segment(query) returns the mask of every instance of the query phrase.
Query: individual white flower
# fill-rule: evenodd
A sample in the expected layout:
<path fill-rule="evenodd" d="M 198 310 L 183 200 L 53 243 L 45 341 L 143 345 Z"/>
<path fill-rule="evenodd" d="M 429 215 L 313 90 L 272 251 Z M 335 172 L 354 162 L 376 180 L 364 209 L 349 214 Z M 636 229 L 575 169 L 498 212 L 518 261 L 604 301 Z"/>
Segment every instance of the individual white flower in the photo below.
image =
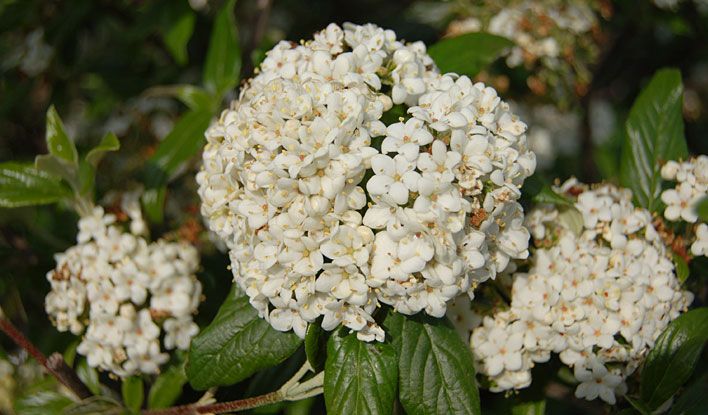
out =
<path fill-rule="evenodd" d="M 557 353 L 563 363 L 573 368 L 579 383 L 575 396 L 592 400 L 599 397 L 609 403 L 615 403 L 615 393 L 623 393 L 624 379 L 633 373 L 666 326 L 691 304 L 693 298 L 692 293 L 683 291 L 675 274 L 671 253 L 654 229 L 650 212 L 633 206 L 631 192 L 606 184 L 591 188 L 571 179 L 556 189 L 573 200 L 579 224 L 566 220 L 570 207 L 539 206 L 527 216 L 537 248 L 530 257 L 530 267 L 527 272 L 514 272 L 510 308 L 485 316 L 483 324 L 472 329 L 471 342 L 479 371 L 489 378 L 492 391 L 523 388 L 531 384 L 530 372 L 534 365 L 549 360 L 551 353 Z"/>
<path fill-rule="evenodd" d="M 526 256 L 528 233 L 522 228 L 523 212 L 517 202 L 524 179 L 533 173 L 536 161 L 526 142 L 525 126 L 491 88 L 454 74 L 440 75 L 422 43 L 406 43 L 396 39 L 395 33 L 373 25 L 333 24 L 300 44 L 281 42 L 268 52 L 255 77 L 244 86 L 238 98 L 207 131 L 202 170 L 197 175 L 202 213 L 209 226 L 228 248 L 234 279 L 263 318 L 276 329 L 304 335 L 308 325 L 321 318 L 323 329 L 332 330 L 340 324 L 356 332 L 359 339 L 383 341 L 385 335 L 373 316 L 383 303 L 402 313 L 413 314 L 422 311 L 434 316 L 444 316 L 449 301 L 463 291 L 471 295 L 475 285 L 503 270 L 511 258 Z M 402 110 L 397 120 L 386 126 L 384 113 Z"/>
<path fill-rule="evenodd" d="M 200 301 L 201 285 L 194 275 L 199 265 L 198 252 L 189 244 L 161 241 L 149 243 L 141 237 L 124 231 L 117 223 L 115 215 L 106 215 L 102 208 L 97 208 L 88 216 L 79 220 L 78 245 L 56 256 L 57 267 L 46 275 L 52 287 L 45 300 L 46 310 L 57 329 L 83 336 L 76 351 L 87 357 L 89 365 L 125 377 L 140 373 L 158 373 L 160 366 L 170 358 L 160 350 L 160 334 L 164 333 L 164 348 L 186 350 L 199 328 L 191 321 Z M 139 223 L 144 223 L 139 208 L 129 202 L 123 205 L 130 208 L 126 215 Z M 143 228 L 128 225 L 132 232 L 140 234 L 144 232 Z"/>

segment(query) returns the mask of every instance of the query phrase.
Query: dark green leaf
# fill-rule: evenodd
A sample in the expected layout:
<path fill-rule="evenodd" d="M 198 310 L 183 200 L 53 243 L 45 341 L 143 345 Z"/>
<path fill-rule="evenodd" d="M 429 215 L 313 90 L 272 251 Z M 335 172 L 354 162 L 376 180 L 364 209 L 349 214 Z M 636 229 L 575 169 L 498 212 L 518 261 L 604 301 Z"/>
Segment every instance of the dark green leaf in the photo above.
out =
<path fill-rule="evenodd" d="M 392 337 L 393 345 L 398 349 L 399 361 L 399 400 L 408 415 L 454 414 L 481 414 L 480 403 L 471 351 L 452 326 L 446 319 L 436 319 L 420 315 L 405 317 L 397 313 L 390 313 L 385 322 L 387 333 Z"/>
<path fill-rule="evenodd" d="M 259 370 L 279 364 L 294 352 L 303 341 L 294 334 L 276 331 L 263 319 L 259 317 L 257 312 L 249 303 L 248 297 L 234 289 L 222 305 L 217 315 L 210 325 L 192 340 L 186 372 L 191 385 L 196 389 L 201 390 L 214 386 L 231 385 L 248 377 Z"/>
<path fill-rule="evenodd" d="M 114 133 L 110 132 L 104 136 L 99 144 L 88 152 L 85 158 L 88 163 L 95 168 L 100 162 L 107 152 L 116 151 L 120 148 L 120 143 L 118 139 Z"/>
<path fill-rule="evenodd" d="M 94 395 L 100 395 L 101 387 L 97 370 L 93 367 L 89 366 L 86 359 L 82 357 L 79 361 L 76 367 L 76 372 L 79 377 Z"/>
<path fill-rule="evenodd" d="M 145 179 L 149 187 L 158 187 L 167 183 L 170 176 L 174 173 L 187 161 L 196 155 L 204 143 L 204 133 L 211 120 L 211 113 L 203 111 L 189 111 L 177 122 L 173 129 L 158 146 L 154 155 L 149 159 Z"/>
<path fill-rule="evenodd" d="M 175 365 L 170 367 L 159 375 L 154 382 L 150 390 L 148 398 L 148 409 L 154 409 L 167 408 L 177 400 L 181 394 L 183 386 L 187 380 L 184 370 L 184 364 Z"/>
<path fill-rule="evenodd" d="M 192 35 L 196 18 L 195 13 L 191 10 L 187 10 L 179 16 L 165 32 L 163 36 L 166 46 L 179 65 L 183 65 L 187 63 L 187 44 Z"/>
<path fill-rule="evenodd" d="M 558 206 L 564 206 L 573 207 L 574 205 L 573 201 L 569 198 L 554 191 L 552 187 L 546 184 L 541 190 L 541 191 L 534 196 L 533 201 L 537 203 L 552 204 Z"/>
<path fill-rule="evenodd" d="M 537 401 L 525 402 L 519 403 L 513 406 L 512 411 L 512 415 L 544 415 L 546 410 L 546 400 L 541 400 Z"/>
<path fill-rule="evenodd" d="M 653 411 L 671 397 L 690 376 L 708 338 L 708 308 L 702 307 L 688 312 L 680 316 L 670 324 L 657 340 L 654 347 L 647 357 L 642 373 L 640 391 L 642 402 Z"/>
<path fill-rule="evenodd" d="M 78 154 L 73 142 L 69 138 L 66 132 L 63 124 L 53 105 L 49 107 L 46 116 L 46 138 L 49 154 L 53 155 L 70 163 L 76 165 L 78 162 Z"/>
<path fill-rule="evenodd" d="M 149 97 L 154 97 L 167 96 L 176 98 L 193 110 L 197 111 L 213 113 L 215 112 L 220 102 L 220 97 L 215 97 L 202 88 L 196 86 L 185 84 L 180 85 L 160 86 L 151 88 L 145 92 L 144 96 Z"/>
<path fill-rule="evenodd" d="M 321 369 L 323 365 L 325 355 L 322 350 L 326 347 L 327 341 L 326 336 L 319 324 L 313 323 L 308 326 L 304 342 L 306 355 L 308 361 L 313 369 L 317 371 Z"/>
<path fill-rule="evenodd" d="M 683 89 L 680 72 L 675 69 L 663 69 L 656 73 L 649 84 L 640 94 L 632 106 L 626 125 L 626 134 L 621 157 L 620 176 L 622 184 L 632 190 L 637 203 L 653 212 L 659 211 L 660 206 L 661 181 L 660 168 L 663 162 L 687 157 L 688 153 L 684 135 L 684 127 L 682 115 Z"/>
<path fill-rule="evenodd" d="M 652 411 L 639 399 L 638 398 L 634 398 L 628 395 L 625 395 L 625 399 L 631 404 L 634 409 L 642 415 L 652 415 Z"/>
<path fill-rule="evenodd" d="M 687 263 L 684 258 L 674 253 L 673 256 L 673 261 L 675 265 L 676 275 L 679 281 L 683 284 L 689 276 L 689 267 Z"/>
<path fill-rule="evenodd" d="M 61 183 L 59 179 L 43 171 L 36 169 L 32 164 L 28 163 L 5 162 L 0 164 L 0 207 L 15 207 L 46 204 L 56 202 L 65 197 L 71 196 L 71 192 L 66 186 Z"/>
<path fill-rule="evenodd" d="M 142 405 L 144 398 L 143 379 L 139 376 L 131 376 L 122 380 L 121 390 L 123 401 L 125 406 L 134 413 L 138 413 Z"/>
<path fill-rule="evenodd" d="M 62 414 L 64 409 L 73 403 L 67 396 L 56 391 L 57 387 L 57 382 L 52 378 L 45 378 L 25 390 L 19 391 L 21 394 L 14 403 L 14 409 L 17 414 L 28 415 L 57 415 Z"/>
<path fill-rule="evenodd" d="M 167 188 L 163 185 L 162 187 L 145 190 L 141 198 L 142 204 L 149 221 L 156 224 L 162 223 L 164 219 L 164 206 Z"/>
<path fill-rule="evenodd" d="M 335 333 L 330 337 L 327 347 L 327 358 L 325 366 L 324 393 L 327 413 L 336 414 L 392 414 L 396 396 L 397 382 L 397 354 L 390 344 L 375 342 L 368 343 L 358 340 L 355 333 L 344 336 L 340 333 Z"/>
<path fill-rule="evenodd" d="M 696 415 L 703 414 L 708 406 L 708 373 L 701 376 L 684 390 L 672 406 L 669 415 Z"/>
<path fill-rule="evenodd" d="M 226 91 L 237 84 L 241 63 L 241 53 L 234 15 L 235 0 L 227 0 L 216 17 L 212 31 L 204 69 L 204 84 L 206 88 L 220 96 Z"/>
<path fill-rule="evenodd" d="M 428 52 L 442 72 L 453 72 L 463 75 L 474 76 L 500 56 L 504 49 L 513 46 L 513 42 L 503 37 L 485 33 L 468 33 L 453 38 L 443 39 L 430 47 Z"/>
<path fill-rule="evenodd" d="M 50 154 L 36 155 L 34 165 L 36 169 L 47 173 L 50 175 L 64 179 L 72 188 L 77 194 L 80 190 L 80 182 L 78 166 L 68 162 L 65 160 Z"/>

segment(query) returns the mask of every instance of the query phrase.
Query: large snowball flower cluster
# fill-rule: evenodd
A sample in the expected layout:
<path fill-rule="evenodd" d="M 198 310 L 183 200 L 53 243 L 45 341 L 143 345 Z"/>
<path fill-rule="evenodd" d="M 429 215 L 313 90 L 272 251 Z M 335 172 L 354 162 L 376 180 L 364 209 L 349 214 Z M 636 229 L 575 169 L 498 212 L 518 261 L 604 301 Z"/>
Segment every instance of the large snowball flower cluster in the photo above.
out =
<path fill-rule="evenodd" d="M 471 341 L 481 372 L 489 377 L 494 391 L 527 387 L 531 381 L 531 368 L 537 363 L 549 360 L 551 353 L 557 353 L 563 363 L 574 369 L 574 374 L 579 383 L 575 393 L 577 397 L 591 400 L 598 397 L 611 404 L 615 404 L 615 392 L 624 393 L 624 379 L 634 372 L 659 335 L 692 301 L 691 293 L 682 291 L 675 274 L 670 254 L 652 224 L 652 217 L 647 210 L 633 206 L 630 192 L 607 184 L 591 189 L 570 179 L 559 189 L 570 197 L 577 196 L 574 204 L 580 214 L 569 213 L 550 206 L 541 206 L 529 214 L 527 223 L 538 248 L 534 253 L 532 266 L 528 272 L 514 274 L 511 305 L 509 309 L 484 318 L 482 325 L 473 330 Z"/>
<path fill-rule="evenodd" d="M 52 289 L 46 298 L 46 310 L 55 326 L 60 330 L 84 335 L 76 351 L 87 357 L 88 364 L 122 377 L 140 373 L 152 374 L 159 372 L 159 366 L 169 360 L 169 355 L 161 349 L 161 339 L 165 349 L 188 349 L 191 338 L 199 331 L 192 319 L 201 298 L 201 285 L 194 274 L 199 266 L 198 251 L 187 243 L 160 241 L 149 243 L 141 235 L 123 231 L 113 214 L 105 214 L 103 208 L 97 207 L 90 216 L 82 218 L 79 222 L 78 244 L 56 255 L 57 267 L 46 275 Z M 139 233 L 144 230 L 138 206 L 128 211 L 128 216 L 133 217 L 131 229 Z"/>
<path fill-rule="evenodd" d="M 383 340 L 384 333 L 372 316 L 379 305 L 388 303 L 401 313 L 413 314 L 423 310 L 434 317 L 444 315 L 447 301 L 505 268 L 510 259 L 527 256 L 528 233 L 522 225 L 524 213 L 517 201 L 522 183 L 535 169 L 535 156 L 526 148 L 525 124 L 512 114 L 493 89 L 454 74 L 440 75 L 423 44 L 397 41 L 394 32 L 371 25 L 332 24 L 305 43 L 281 42 L 269 51 L 256 76 L 245 85 L 239 97 L 208 131 L 202 170 L 197 176 L 204 218 L 229 248 L 235 280 L 258 311 L 274 328 L 304 336 L 308 324 L 322 317 L 322 327 L 330 331 L 341 324 L 357 332 L 360 340 Z"/>

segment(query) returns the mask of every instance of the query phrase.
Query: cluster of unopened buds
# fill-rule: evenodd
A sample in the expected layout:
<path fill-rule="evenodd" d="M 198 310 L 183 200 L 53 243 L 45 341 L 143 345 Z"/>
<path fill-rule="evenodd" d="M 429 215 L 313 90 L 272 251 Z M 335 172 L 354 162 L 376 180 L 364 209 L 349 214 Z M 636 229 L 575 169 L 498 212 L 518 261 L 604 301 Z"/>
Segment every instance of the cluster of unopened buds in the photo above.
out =
<path fill-rule="evenodd" d="M 396 39 L 394 32 L 371 25 L 332 24 L 305 43 L 281 42 L 269 51 L 256 76 L 245 85 L 237 99 L 208 130 L 202 170 L 197 176 L 202 212 L 210 227 L 229 248 L 234 278 L 261 316 L 277 329 L 304 336 L 308 324 L 322 317 L 322 327 L 330 331 L 341 324 L 356 332 L 360 340 L 384 340 L 384 333 L 372 317 L 381 304 L 390 304 L 398 313 L 413 314 L 423 311 L 434 316 L 444 316 L 448 301 L 505 269 L 511 259 L 527 257 L 528 236 L 519 199 L 522 182 L 535 171 L 535 155 L 526 147 L 525 126 L 498 97 L 495 90 L 455 74 L 440 74 L 421 42 L 407 44 Z"/>
<path fill-rule="evenodd" d="M 162 240 L 150 244 L 143 235 L 146 230 L 137 199 L 123 205 L 123 210 L 131 219 L 130 232 L 124 230 L 114 214 L 108 214 L 99 206 L 91 214 L 80 219 L 77 245 L 56 256 L 57 267 L 46 275 L 52 289 L 45 299 L 46 311 L 55 326 L 61 331 L 69 331 L 83 337 L 76 351 L 87 357 L 88 364 L 122 377 L 142 373 L 151 374 L 159 372 L 159 367 L 170 358 L 163 349 L 187 349 L 198 328 L 192 318 L 201 300 L 201 285 L 195 275 L 199 265 L 198 251 L 192 246 L 183 242 L 170 242 Z"/>
<path fill-rule="evenodd" d="M 562 362 L 570 367 L 579 383 L 575 392 L 577 397 L 592 400 L 598 397 L 611 404 L 615 403 L 615 394 L 626 391 L 625 379 L 634 372 L 665 327 L 691 304 L 693 298 L 692 293 L 682 290 L 675 274 L 670 252 L 653 226 L 650 212 L 631 203 L 631 192 L 608 184 L 589 187 L 571 179 L 557 189 L 562 195 L 572 198 L 574 207 L 539 206 L 527 215 L 527 223 L 537 247 L 532 256 L 529 271 L 513 273 L 510 307 L 484 316 L 471 335 L 471 344 L 480 372 L 488 377 L 493 391 L 525 388 L 531 383 L 531 370 L 536 364 L 548 361 L 552 354 L 558 354 Z"/>

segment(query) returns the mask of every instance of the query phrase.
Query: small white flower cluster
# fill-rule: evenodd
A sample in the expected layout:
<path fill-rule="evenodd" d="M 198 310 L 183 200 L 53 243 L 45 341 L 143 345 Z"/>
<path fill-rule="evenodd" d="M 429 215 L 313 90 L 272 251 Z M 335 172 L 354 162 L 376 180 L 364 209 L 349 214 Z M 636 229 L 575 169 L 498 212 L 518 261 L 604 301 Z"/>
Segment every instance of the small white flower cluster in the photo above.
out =
<path fill-rule="evenodd" d="M 130 228 L 135 234 L 123 231 L 116 223 L 116 215 L 105 214 L 103 208 L 97 207 L 90 216 L 86 216 L 79 221 L 78 245 L 56 255 L 57 267 L 46 274 L 52 288 L 45 301 L 46 311 L 59 331 L 70 331 L 77 335 L 84 334 L 77 350 L 80 354 L 87 356 L 88 364 L 124 377 L 139 373 L 158 373 L 160 365 L 169 360 L 169 355 L 160 349 L 160 335 L 164 333 L 163 342 L 166 349 L 187 349 L 193 336 L 199 331 L 192 319 L 200 301 L 201 285 L 194 274 L 199 266 L 198 251 L 187 243 L 161 241 L 149 243 L 140 235 L 146 230 L 137 205 L 125 212 L 133 219 Z M 129 202 L 123 206 L 130 207 L 134 204 Z"/>
<path fill-rule="evenodd" d="M 490 378 L 493 392 L 526 387 L 531 383 L 531 369 L 535 364 L 549 360 L 551 353 L 557 353 L 563 363 L 573 368 L 576 379 L 580 382 L 575 393 L 577 397 L 591 400 L 598 397 L 611 404 L 615 403 L 615 393 L 623 393 L 625 378 L 634 372 L 659 335 L 693 300 L 692 294 L 681 290 L 667 249 L 652 224 L 652 217 L 647 210 L 634 207 L 631 201 L 631 192 L 608 185 L 590 188 L 571 179 L 559 189 L 568 196 L 578 195 L 574 205 L 579 212 L 571 210 L 560 211 L 552 206 L 542 206 L 528 214 L 527 223 L 538 247 L 532 256 L 532 265 L 528 272 L 514 274 L 510 309 L 484 317 L 483 324 L 472 331 L 471 342 L 480 371 Z"/>
<path fill-rule="evenodd" d="M 696 208 L 699 201 L 708 196 L 708 156 L 701 155 L 684 162 L 669 161 L 662 166 L 661 173 L 663 179 L 677 182 L 675 188 L 665 190 L 661 195 L 661 199 L 667 206 L 664 212 L 664 217 L 670 221 L 677 221 L 681 220 L 691 223 L 695 223 L 698 219 Z"/>
<path fill-rule="evenodd" d="M 504 269 L 511 258 L 526 258 L 529 234 L 523 226 L 523 210 L 517 202 L 523 180 L 534 172 L 535 156 L 526 147 L 525 126 L 498 97 L 494 89 L 453 74 L 439 75 L 422 42 L 403 44 L 392 31 L 369 25 L 331 25 L 300 45 L 283 41 L 269 51 L 256 77 L 243 89 L 240 97 L 207 132 L 203 170 L 197 174 L 203 214 L 211 228 L 229 247 L 234 278 L 263 318 L 280 331 L 292 330 L 303 338 L 308 324 L 323 316 L 322 327 L 329 331 L 341 324 L 357 332 L 359 339 L 383 341 L 384 333 L 372 316 L 381 303 L 392 305 L 398 311 L 409 315 L 423 310 L 432 316 L 443 316 L 447 301 Z M 400 118 L 386 126 L 382 118 L 396 103 Z"/>

